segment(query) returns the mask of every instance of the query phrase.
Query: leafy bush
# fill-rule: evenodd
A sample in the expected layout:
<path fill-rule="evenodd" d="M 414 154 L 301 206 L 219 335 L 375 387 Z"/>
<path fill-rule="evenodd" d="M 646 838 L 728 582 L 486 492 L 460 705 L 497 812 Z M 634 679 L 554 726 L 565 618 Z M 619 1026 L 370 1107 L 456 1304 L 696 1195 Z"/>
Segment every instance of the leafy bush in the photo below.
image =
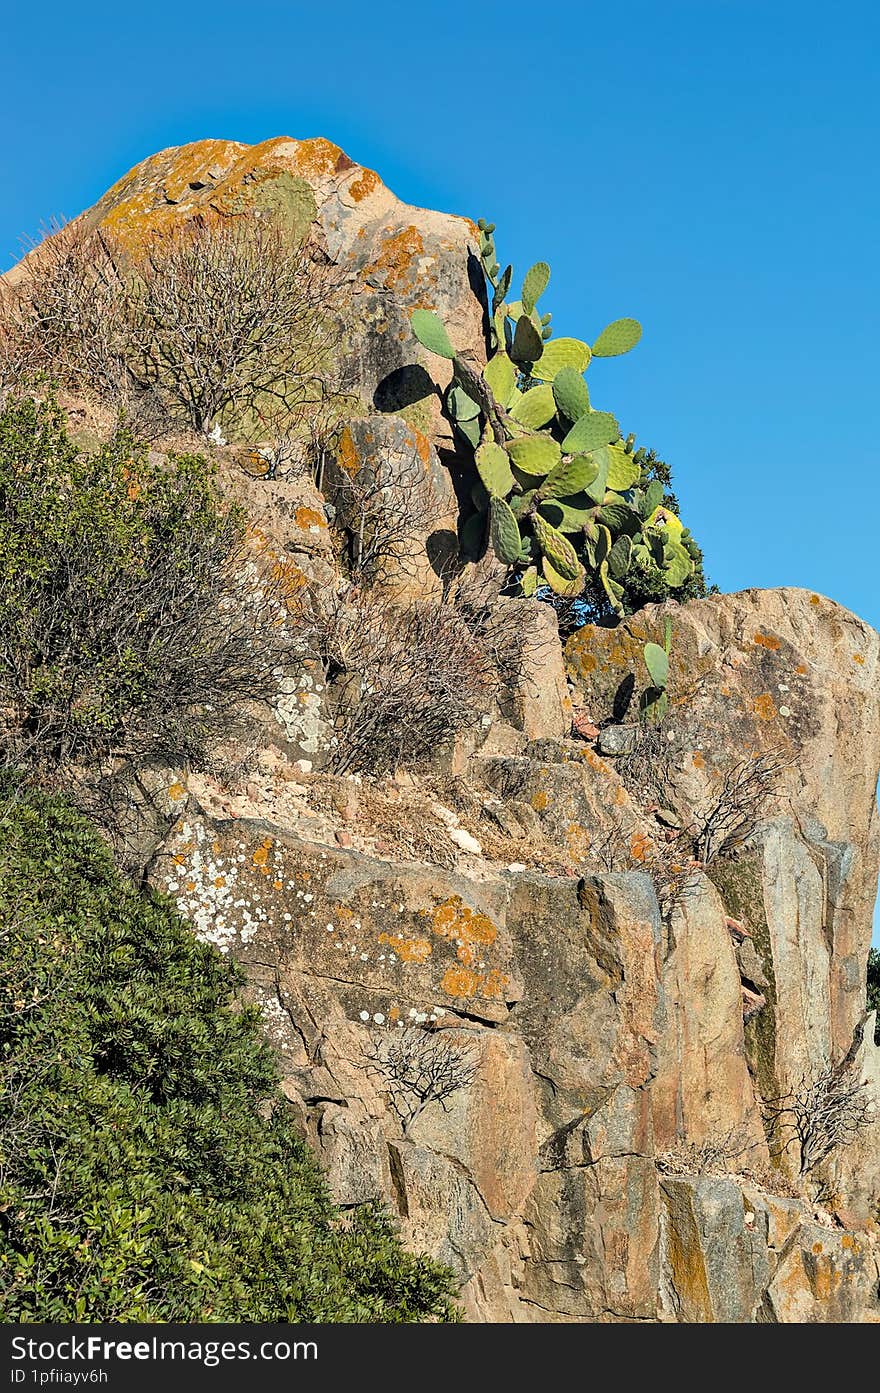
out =
<path fill-rule="evenodd" d="M 117 762 L 154 756 L 173 762 L 201 758 L 214 739 L 242 725 L 242 703 L 269 700 L 275 688 L 274 672 L 284 640 L 280 603 L 268 578 L 257 573 L 246 549 L 243 517 L 219 498 L 209 465 L 201 456 L 183 455 L 159 460 L 122 433 L 94 455 L 79 453 L 68 437 L 61 412 L 53 403 L 26 399 L 9 403 L 0 416 L 0 581 L 5 599 L 0 615 L 0 763 L 54 770 L 111 759 Z"/>
<path fill-rule="evenodd" d="M 0 1307 L 4 1321 L 396 1322 L 451 1318 L 452 1275 L 431 1261 L 404 1253 L 389 1220 L 372 1207 L 344 1217 L 330 1203 L 318 1170 L 294 1131 L 254 1009 L 236 1007 L 237 971 L 213 949 L 196 941 L 165 901 L 136 892 L 117 872 L 92 826 L 59 801 L 40 796 L 2 801 L 0 854 Z"/>

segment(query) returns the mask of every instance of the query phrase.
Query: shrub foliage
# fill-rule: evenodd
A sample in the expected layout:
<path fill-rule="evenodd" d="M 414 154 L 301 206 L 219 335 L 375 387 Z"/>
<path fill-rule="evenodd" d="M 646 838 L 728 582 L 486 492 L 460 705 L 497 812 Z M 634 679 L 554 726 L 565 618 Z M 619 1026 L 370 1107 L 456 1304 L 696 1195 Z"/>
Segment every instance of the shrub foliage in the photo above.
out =
<path fill-rule="evenodd" d="M 451 1318 L 452 1275 L 427 1259 L 404 1254 L 389 1220 L 372 1207 L 343 1217 L 330 1202 L 316 1167 L 295 1132 L 254 1010 L 237 1008 L 238 971 L 207 945 L 199 944 L 165 901 L 138 893 L 115 871 L 108 853 L 91 825 L 59 801 L 42 796 L 3 799 L 0 856 L 0 1307 L 7 1322 L 95 1321 L 260 1322 L 317 1321 L 394 1322 Z"/>
<path fill-rule="evenodd" d="M 200 758 L 213 738 L 242 723 L 243 703 L 270 699 L 283 638 L 282 611 L 269 579 L 258 575 L 246 549 L 243 516 L 220 499 L 209 466 L 201 456 L 183 455 L 159 460 L 122 433 L 92 456 L 79 452 L 68 437 L 60 411 L 52 402 L 12 400 L 0 416 L 0 581 L 5 599 L 0 614 L 0 726 L 4 763 L 62 770 L 74 763 L 154 757 L 176 761 Z"/>

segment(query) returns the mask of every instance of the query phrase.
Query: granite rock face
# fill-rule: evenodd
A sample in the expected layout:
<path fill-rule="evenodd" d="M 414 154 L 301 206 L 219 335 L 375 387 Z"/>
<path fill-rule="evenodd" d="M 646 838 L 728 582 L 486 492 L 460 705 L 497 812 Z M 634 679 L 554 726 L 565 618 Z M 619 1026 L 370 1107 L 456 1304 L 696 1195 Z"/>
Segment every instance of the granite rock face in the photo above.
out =
<path fill-rule="evenodd" d="M 664 910 L 648 873 L 597 866 L 592 847 L 623 814 L 630 848 L 657 822 L 628 792 L 616 764 L 558 735 L 558 710 L 539 739 L 497 721 L 486 743 L 511 744 L 514 754 L 475 752 L 465 761 L 465 777 L 513 817 L 531 810 L 533 833 L 564 850 L 567 862 L 549 872 L 455 849 L 447 867 L 399 861 L 372 843 L 341 849 L 323 832 L 279 816 L 268 801 L 237 806 L 228 818 L 191 788 L 152 875 L 207 937 L 241 961 L 283 1063 L 286 1088 L 343 1204 L 379 1194 L 398 1216 L 408 1243 L 439 1255 L 457 1271 L 468 1318 L 495 1321 L 880 1321 L 875 1141 L 878 1068 L 871 1018 L 864 1020 L 864 964 L 870 933 L 869 887 L 876 872 L 877 636 L 849 614 L 797 592 L 748 592 L 674 609 L 674 655 L 693 642 L 700 680 L 677 703 L 666 822 L 683 822 L 701 807 L 730 762 L 787 740 L 793 761 L 750 835 L 692 872 L 688 892 Z M 825 1167 L 822 1192 L 766 1144 L 761 1102 L 815 1070 L 848 1057 L 873 1092 L 874 1121 Z M 576 691 L 600 726 L 624 677 L 630 623 L 618 632 L 619 654 L 607 664 L 608 631 L 581 631 L 568 645 Z M 778 692 L 803 665 L 799 721 L 756 714 L 754 690 Z M 413 1085 L 416 1075 L 452 1079 L 448 1093 L 439 1085 Z M 647 636 L 661 619 L 649 611 L 638 620 Z"/>

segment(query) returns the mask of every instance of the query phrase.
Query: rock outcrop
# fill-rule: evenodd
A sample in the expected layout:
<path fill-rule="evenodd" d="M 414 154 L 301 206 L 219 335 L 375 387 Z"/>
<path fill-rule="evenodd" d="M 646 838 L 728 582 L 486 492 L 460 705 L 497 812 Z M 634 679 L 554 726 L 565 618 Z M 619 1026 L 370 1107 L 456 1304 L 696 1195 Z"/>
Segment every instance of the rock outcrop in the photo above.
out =
<path fill-rule="evenodd" d="M 880 1321 L 880 1056 L 865 1008 L 865 967 L 880 852 L 876 791 L 880 754 L 880 636 L 828 599 L 789 588 L 648 609 L 614 629 L 583 627 L 561 648 L 550 608 L 514 600 L 523 637 L 521 668 L 479 727 L 427 773 L 374 782 L 322 773 L 335 735 L 322 672 L 305 660 L 251 769 L 237 782 L 179 769 L 156 775 L 167 826 L 147 869 L 203 937 L 240 961 L 282 1065 L 285 1091 L 344 1206 L 378 1197 L 398 1216 L 408 1244 L 442 1258 L 458 1272 L 467 1317 L 487 1321 Z M 456 345 L 483 355 L 484 301 L 473 280 L 473 227 L 467 220 L 409 208 L 329 142 L 278 139 L 253 148 L 218 140 L 164 152 L 136 167 L 83 218 L 132 244 L 181 220 L 230 217 L 252 207 L 280 210 L 296 236 L 309 234 L 350 276 L 344 373 L 357 402 L 327 475 L 403 457 L 420 470 L 432 522 L 412 535 L 416 565 L 397 577 L 398 591 L 437 594 L 455 572 L 456 474 L 439 396 L 408 326 L 413 307 L 438 308 Z M 330 506 L 312 481 L 238 481 L 257 538 L 298 582 L 336 586 L 344 496 Z M 846 1067 L 864 1082 L 870 1102 L 859 1134 L 808 1177 L 766 1123 L 767 1105 L 828 1068 Z M 661 639 L 666 617 L 672 622 L 671 711 L 659 737 L 636 720 L 646 639 Z"/>
<path fill-rule="evenodd" d="M 741 841 L 692 870 L 686 891 L 665 913 L 637 855 L 658 824 L 631 796 L 614 761 L 559 733 L 561 704 L 516 726 L 499 715 L 463 768 L 492 820 L 530 829 L 507 841 L 511 860 L 460 848 L 451 836 L 458 816 L 429 804 L 414 815 L 411 790 L 396 788 L 397 818 L 432 815 L 450 853 L 443 866 L 401 857 L 371 824 L 364 789 L 305 774 L 280 810 L 272 780 L 238 798 L 205 785 L 180 786 L 177 826 L 152 873 L 202 933 L 241 961 L 283 1062 L 287 1090 L 343 1204 L 378 1194 L 399 1215 L 407 1241 L 443 1257 L 461 1276 L 465 1309 L 472 1320 L 878 1321 L 877 1049 L 864 1007 L 864 976 L 877 857 L 874 790 L 880 757 L 876 700 L 877 634 L 838 607 L 798 590 L 723 596 L 668 610 L 682 670 L 699 656 L 698 681 L 673 695 L 671 757 L 662 756 L 671 821 L 700 820 L 730 768 L 762 751 L 788 751 L 774 796 Z M 822 1188 L 800 1182 L 792 1153 L 770 1154 L 761 1104 L 849 1055 L 873 1095 L 873 1120 L 824 1167 Z M 616 631 L 582 629 L 567 646 L 575 696 L 602 726 L 642 644 L 664 617 L 650 610 Z M 411 1081 L 449 1065 L 460 1068 L 460 1084 L 441 1098 Z M 606 840 L 623 818 L 622 869 L 612 869 Z M 402 1041 L 396 1066 L 386 1059 L 389 1038 Z M 536 864 L 548 845 L 559 862 Z"/>

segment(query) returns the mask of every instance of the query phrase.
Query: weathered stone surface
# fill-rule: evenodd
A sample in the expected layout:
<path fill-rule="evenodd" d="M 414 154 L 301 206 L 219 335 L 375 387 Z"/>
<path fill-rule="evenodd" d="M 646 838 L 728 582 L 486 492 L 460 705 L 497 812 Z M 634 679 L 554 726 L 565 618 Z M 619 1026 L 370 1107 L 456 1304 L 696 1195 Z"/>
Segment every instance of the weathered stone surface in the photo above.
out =
<path fill-rule="evenodd" d="M 594 720 L 623 715 L 640 688 L 643 642 L 661 637 L 665 616 L 672 618 L 669 727 L 675 737 L 668 773 L 669 797 L 685 823 L 701 823 L 717 801 L 725 775 L 741 761 L 777 752 L 787 764 L 775 795 L 760 812 L 757 829 L 736 863 L 713 863 L 710 873 L 722 889 L 728 909 L 750 928 L 771 989 L 769 1014 L 753 1033 L 762 1036 L 751 1057 L 765 1087 L 782 1091 L 830 1059 L 837 1061 L 848 1052 L 864 1008 L 864 967 L 870 937 L 880 839 L 876 794 L 880 755 L 880 638 L 871 628 L 833 602 L 807 591 L 788 589 L 707 598 L 684 606 L 650 607 L 612 631 L 588 626 L 568 640 L 566 666 Z"/>
<path fill-rule="evenodd" d="M 600 754 L 607 756 L 617 756 L 633 752 L 637 746 L 639 733 L 638 727 L 612 724 L 600 730 L 597 743 Z"/>
<path fill-rule="evenodd" d="M 520 668 L 508 699 L 501 713 L 530 740 L 567 738 L 571 733 L 572 709 L 558 632 L 557 618 L 551 607 L 540 602 L 501 598 L 493 606 L 499 628 L 507 625 L 517 634 L 520 644 Z"/>
<path fill-rule="evenodd" d="M 794 1233 L 779 1255 L 778 1264 L 762 1301 L 760 1320 L 790 1323 L 880 1323 L 880 1267 L 876 1247 L 868 1245 L 864 1237 L 804 1222 Z"/>
<path fill-rule="evenodd" d="M 658 1052 L 657 1078 L 652 1089 L 655 1134 L 658 1151 L 674 1148 L 683 1138 L 696 1146 L 709 1142 L 726 1150 L 729 1165 L 765 1166 L 769 1159 L 752 1081 L 747 1065 L 741 1005 L 741 977 L 721 898 L 710 882 L 696 879 L 674 909 L 666 931 L 667 940 L 662 975 L 666 1017 Z"/>
<path fill-rule="evenodd" d="M 765 1226 L 756 1225 L 754 1212 L 747 1209 L 741 1189 L 733 1181 L 708 1177 L 692 1178 L 667 1176 L 660 1181 L 663 1200 L 662 1291 L 666 1312 L 674 1320 L 701 1323 L 733 1322 L 750 1324 L 767 1287 L 771 1271 Z"/>

